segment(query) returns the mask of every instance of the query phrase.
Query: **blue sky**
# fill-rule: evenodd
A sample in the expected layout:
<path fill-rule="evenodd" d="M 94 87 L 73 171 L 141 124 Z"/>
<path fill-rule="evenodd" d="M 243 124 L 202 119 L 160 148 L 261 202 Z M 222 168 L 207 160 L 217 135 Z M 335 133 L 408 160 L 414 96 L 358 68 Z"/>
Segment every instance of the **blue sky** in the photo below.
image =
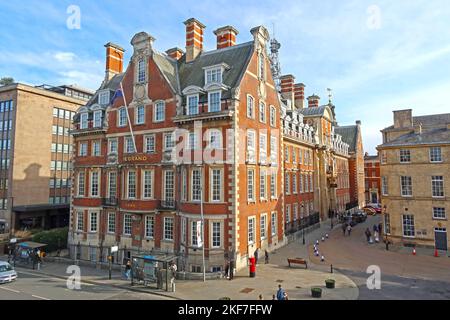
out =
<path fill-rule="evenodd" d="M 156 37 L 155 48 L 160 51 L 176 46 L 184 48 L 184 20 L 194 16 L 206 25 L 205 45 L 207 50 L 215 48 L 214 30 L 220 26 L 233 25 L 240 31 L 238 42 L 251 41 L 250 28 L 263 24 L 272 32 L 274 24 L 276 37 L 282 44 L 280 55 L 283 73 L 296 75 L 296 81 L 306 83 L 306 95 L 317 94 L 326 102 L 327 89 L 332 87 L 338 120 L 341 125 L 353 124 L 355 120 L 362 120 L 365 149 L 371 153 L 375 153 L 375 146 L 381 142 L 379 130 L 392 124 L 392 110 L 412 108 L 414 115 L 450 112 L 450 2 L 446 0 L 371 0 L 335 0 L 311 1 L 307 0 L 233 1 L 170 0 L 166 1 L 43 1 L 0 1 L 0 76 L 12 76 L 18 81 L 33 84 L 76 84 L 93 89 L 98 87 L 104 76 L 104 44 L 110 41 L 120 44 L 127 49 L 126 60 L 128 61 L 131 53 L 130 40 L 136 32 L 145 31 Z M 70 5 L 80 6 L 80 29 L 68 29 L 66 22 L 70 15 L 67 11 Z"/>

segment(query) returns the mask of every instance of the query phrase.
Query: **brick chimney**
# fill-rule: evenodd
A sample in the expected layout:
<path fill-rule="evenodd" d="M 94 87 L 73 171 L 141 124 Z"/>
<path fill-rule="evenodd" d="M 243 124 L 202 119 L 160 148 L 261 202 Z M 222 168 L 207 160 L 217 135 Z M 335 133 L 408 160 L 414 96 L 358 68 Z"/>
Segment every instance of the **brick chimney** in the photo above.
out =
<path fill-rule="evenodd" d="M 166 52 L 166 54 L 176 60 L 178 60 L 184 55 L 184 51 L 181 49 L 177 47 L 169 49 Z"/>
<path fill-rule="evenodd" d="M 299 83 L 294 85 L 294 95 L 295 107 L 299 109 L 303 109 L 304 107 L 304 101 L 305 97 L 304 92 L 305 85 L 303 83 Z"/>
<path fill-rule="evenodd" d="M 194 18 L 192 18 L 185 21 L 184 23 L 186 26 L 186 62 L 188 63 L 196 59 L 196 58 L 203 50 L 203 39 L 204 29 L 207 27 Z"/>
<path fill-rule="evenodd" d="M 105 45 L 106 51 L 106 58 L 105 77 L 105 81 L 111 80 L 113 76 L 119 74 L 123 72 L 123 64 L 124 54 L 125 50 L 121 47 L 111 42 L 110 42 Z"/>
<path fill-rule="evenodd" d="M 214 31 L 214 33 L 217 37 L 217 49 L 220 49 L 230 47 L 235 45 L 236 43 L 236 37 L 239 33 L 238 30 L 231 26 L 226 26 L 224 27 L 218 28 L 218 29 Z"/>
<path fill-rule="evenodd" d="M 316 95 L 313 95 L 307 98 L 308 102 L 308 106 L 309 108 L 314 107 L 319 107 L 320 97 Z"/>
<path fill-rule="evenodd" d="M 295 78 L 293 75 L 289 74 L 290 75 L 284 75 L 280 77 L 281 87 L 281 96 L 285 99 L 289 100 L 291 104 L 291 109 L 293 109 L 293 105 L 295 100 L 294 97 L 294 86 Z"/>

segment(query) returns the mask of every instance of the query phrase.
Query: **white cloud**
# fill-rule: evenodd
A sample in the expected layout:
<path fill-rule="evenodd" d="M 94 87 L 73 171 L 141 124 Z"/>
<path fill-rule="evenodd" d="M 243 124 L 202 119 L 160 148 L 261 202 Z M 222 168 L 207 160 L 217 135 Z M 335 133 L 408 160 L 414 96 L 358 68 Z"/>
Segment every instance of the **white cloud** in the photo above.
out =
<path fill-rule="evenodd" d="M 75 53 L 71 52 L 57 52 L 52 56 L 59 62 L 71 62 L 77 57 Z"/>

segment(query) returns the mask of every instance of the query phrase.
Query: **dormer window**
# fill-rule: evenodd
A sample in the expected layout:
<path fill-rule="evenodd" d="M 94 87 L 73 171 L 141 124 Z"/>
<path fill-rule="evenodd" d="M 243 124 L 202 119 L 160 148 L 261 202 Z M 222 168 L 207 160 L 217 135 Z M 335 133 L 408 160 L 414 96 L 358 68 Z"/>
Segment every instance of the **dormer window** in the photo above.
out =
<path fill-rule="evenodd" d="M 205 84 L 216 83 L 222 83 L 222 69 L 223 68 L 220 67 L 211 69 L 205 71 L 206 75 L 205 76 Z"/>
<path fill-rule="evenodd" d="M 140 83 L 145 82 L 146 78 L 146 76 L 145 59 L 141 58 L 138 62 L 137 69 L 137 82 Z"/>
<path fill-rule="evenodd" d="M 110 101 L 110 92 L 108 91 L 104 91 L 99 93 L 98 103 L 101 105 L 108 105 Z"/>
<path fill-rule="evenodd" d="M 187 105 L 188 103 L 187 109 L 188 115 L 195 115 L 199 113 L 199 96 L 198 94 L 196 95 L 191 95 L 187 97 Z"/>
<path fill-rule="evenodd" d="M 80 129 L 87 129 L 88 127 L 88 113 L 82 113 L 80 116 Z"/>

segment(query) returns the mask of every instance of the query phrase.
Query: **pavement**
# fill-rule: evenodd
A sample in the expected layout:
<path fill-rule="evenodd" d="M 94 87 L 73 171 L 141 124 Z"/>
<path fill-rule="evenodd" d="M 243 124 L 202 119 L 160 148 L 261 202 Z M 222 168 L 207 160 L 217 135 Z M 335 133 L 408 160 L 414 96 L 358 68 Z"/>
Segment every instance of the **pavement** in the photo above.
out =
<path fill-rule="evenodd" d="M 234 300 L 257 300 L 260 294 L 264 299 L 271 300 L 280 283 L 291 300 L 311 299 L 311 287 L 322 287 L 322 299 L 331 300 L 339 300 L 344 299 L 353 300 L 358 298 L 359 290 L 356 284 L 348 277 L 338 272 L 331 273 L 329 267 L 325 264 L 310 262 L 308 255 L 309 248 L 316 238 L 330 231 L 329 226 L 322 224 L 321 228 L 315 230 L 305 236 L 306 245 L 302 244 L 300 239 L 270 254 L 270 264 L 258 264 L 255 278 L 249 278 L 248 269 L 241 269 L 231 281 L 225 279 L 209 280 L 205 282 L 189 280 L 184 281 L 176 280 L 176 292 L 170 292 L 136 285 L 131 287 L 130 282 L 124 279 L 120 272 L 113 271 L 111 280 L 108 279 L 108 271 L 86 266 L 80 266 L 82 287 L 86 290 L 79 292 L 79 296 L 73 295 L 67 297 L 68 299 L 85 297 L 91 299 L 113 298 L 107 295 L 91 296 L 87 290 L 96 291 L 92 288 L 100 287 L 99 292 L 108 287 L 121 292 L 117 296 L 123 297 L 127 293 L 132 296 L 134 295 L 147 294 L 149 299 L 215 300 L 226 296 Z M 14 285 L 27 281 L 27 277 L 31 277 L 35 280 L 41 278 L 46 279 L 50 278 L 59 283 L 59 289 L 69 290 L 62 281 L 66 281 L 70 275 L 67 271 L 68 264 L 58 263 L 44 263 L 40 270 L 35 270 L 16 268 L 19 273 L 19 278 Z M 303 266 L 288 267 L 287 261 L 288 257 L 292 258 L 301 257 L 308 260 L 308 268 L 306 271 Z M 336 283 L 336 289 L 325 289 L 325 279 L 334 279 Z M 2 299 L 2 290 L 0 290 L 0 299 Z"/>
<path fill-rule="evenodd" d="M 446 253 L 437 258 L 433 256 L 435 250 L 416 248 L 416 255 L 412 255 L 412 249 L 398 246 L 390 246 L 387 252 L 384 244 L 368 244 L 365 238 L 364 231 L 380 221 L 380 216 L 370 216 L 366 222 L 358 225 L 353 230 L 351 236 L 344 237 L 340 228 L 330 233 L 330 240 L 320 244 L 319 249 L 328 264 L 332 264 L 339 272 L 351 278 L 357 285 L 359 289 L 359 299 L 367 300 L 372 299 L 390 299 L 403 300 L 410 299 L 429 300 L 450 299 L 450 260 Z M 381 272 L 381 290 L 369 290 L 366 284 L 367 278 L 371 275 L 366 272 L 368 267 L 373 265 L 378 266 Z M 321 263 L 317 257 L 311 257 L 312 263 Z"/>

